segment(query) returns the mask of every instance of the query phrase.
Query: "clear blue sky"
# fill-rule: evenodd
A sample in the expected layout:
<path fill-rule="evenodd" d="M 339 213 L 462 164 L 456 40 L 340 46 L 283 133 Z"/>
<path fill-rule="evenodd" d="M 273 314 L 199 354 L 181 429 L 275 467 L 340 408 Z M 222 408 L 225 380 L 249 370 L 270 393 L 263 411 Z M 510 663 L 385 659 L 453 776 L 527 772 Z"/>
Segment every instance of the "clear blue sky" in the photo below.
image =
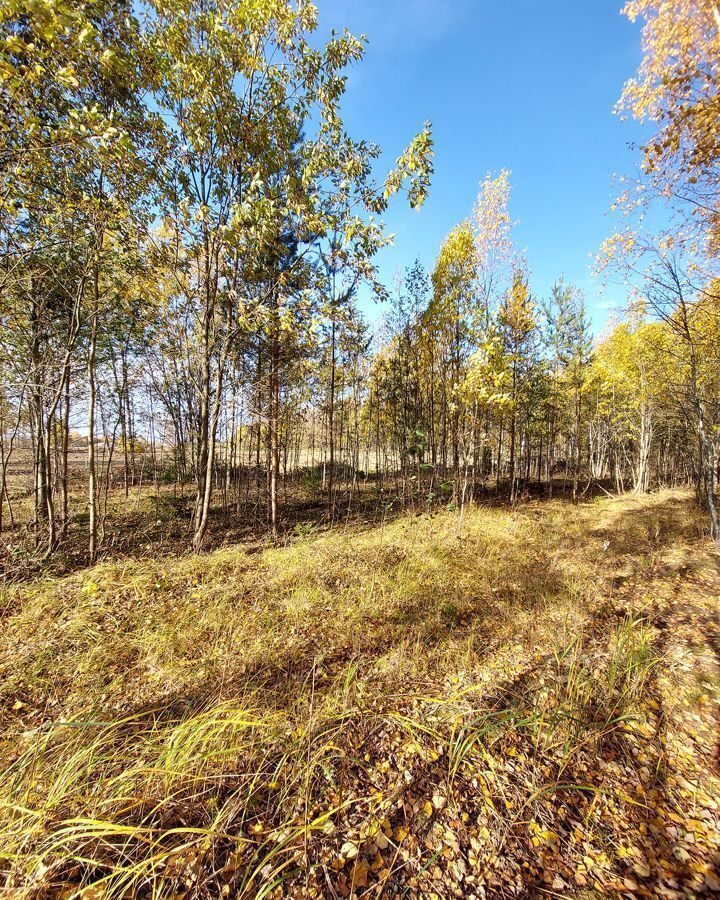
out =
<path fill-rule="evenodd" d="M 628 145 L 642 136 L 638 126 L 612 114 L 624 81 L 634 73 L 640 60 L 640 28 L 620 15 L 620 0 L 365 0 L 317 0 L 322 34 L 334 27 L 367 34 L 370 41 L 365 61 L 351 71 L 343 112 L 352 136 L 375 140 L 384 148 L 384 165 L 389 166 L 426 118 L 434 122 L 435 170 L 430 199 L 420 212 L 411 211 L 397 199 L 384 219 L 397 242 L 380 256 L 381 273 L 386 284 L 417 257 L 431 269 L 444 234 L 471 212 L 480 181 L 487 171 L 512 170 L 512 217 L 520 222 L 515 233 L 517 245 L 527 253 L 534 293 L 544 297 L 559 274 L 585 290 L 595 330 L 600 331 L 610 308 L 622 303 L 622 292 L 609 288 L 603 295 L 591 272 L 591 257 L 613 227 L 608 212 L 614 194 L 612 174 L 632 172 L 639 157 Z M 364 303 L 367 315 L 373 319 L 379 311 Z"/>

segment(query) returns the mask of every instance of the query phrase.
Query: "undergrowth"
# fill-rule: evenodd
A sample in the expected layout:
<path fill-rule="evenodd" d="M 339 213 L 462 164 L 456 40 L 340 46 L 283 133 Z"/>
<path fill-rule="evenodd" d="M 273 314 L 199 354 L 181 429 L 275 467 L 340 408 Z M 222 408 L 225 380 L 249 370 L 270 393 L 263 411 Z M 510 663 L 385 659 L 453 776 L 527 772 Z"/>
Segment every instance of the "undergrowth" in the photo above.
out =
<path fill-rule="evenodd" d="M 476 896 L 518 893 L 511 884 L 554 883 L 561 853 L 578 853 L 560 823 L 584 816 L 588 845 L 578 858 L 605 853 L 608 872 L 618 863 L 618 839 L 595 817 L 615 799 L 589 769 L 592 761 L 624 759 L 634 732 L 652 722 L 655 673 L 663 663 L 652 613 L 632 611 L 607 599 L 617 572 L 640 574 L 698 528 L 685 498 L 667 493 L 638 504 L 607 501 L 571 508 L 558 502 L 522 511 L 466 509 L 460 530 L 452 513 L 406 517 L 373 529 L 310 535 L 255 553 L 241 546 L 171 560 L 104 563 L 81 574 L 7 587 L 2 596 L 3 775 L 0 779 L 0 865 L 12 894 L 41 897 L 219 897 L 398 895 Z M 657 518 L 676 521 L 667 545 L 658 545 Z M 538 857 L 530 868 L 518 856 L 527 844 Z"/>

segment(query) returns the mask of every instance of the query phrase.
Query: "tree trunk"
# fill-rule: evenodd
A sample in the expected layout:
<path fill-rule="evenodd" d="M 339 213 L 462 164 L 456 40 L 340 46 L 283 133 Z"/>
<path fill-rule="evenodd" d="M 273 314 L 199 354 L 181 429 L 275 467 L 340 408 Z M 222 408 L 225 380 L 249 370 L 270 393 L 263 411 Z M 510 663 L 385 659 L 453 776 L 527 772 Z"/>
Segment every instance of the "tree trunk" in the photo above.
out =
<path fill-rule="evenodd" d="M 90 565 L 95 562 L 97 555 L 97 478 L 95 448 L 96 362 L 99 298 L 99 272 L 96 264 L 94 275 L 94 291 L 87 365 L 88 389 L 88 438 L 87 453 L 88 479 L 89 543 L 88 548 Z"/>

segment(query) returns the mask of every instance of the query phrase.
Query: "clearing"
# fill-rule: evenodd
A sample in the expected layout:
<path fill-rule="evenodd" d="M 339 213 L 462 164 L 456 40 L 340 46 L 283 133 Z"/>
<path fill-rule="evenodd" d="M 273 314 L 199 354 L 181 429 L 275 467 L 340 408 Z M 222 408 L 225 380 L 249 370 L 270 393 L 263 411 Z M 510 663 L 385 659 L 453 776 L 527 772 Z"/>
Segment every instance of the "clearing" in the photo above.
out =
<path fill-rule="evenodd" d="M 515 510 L 484 507 L 400 517 L 373 526 L 299 535 L 282 546 L 239 544 L 207 553 L 105 562 L 76 574 L 45 576 L 3 587 L 0 860 L 9 896 L 55 898 L 180 897 L 693 897 L 720 891 L 720 776 L 717 754 L 720 687 L 720 561 L 703 534 L 704 520 L 687 492 L 666 492 L 583 503 L 534 502 Z"/>

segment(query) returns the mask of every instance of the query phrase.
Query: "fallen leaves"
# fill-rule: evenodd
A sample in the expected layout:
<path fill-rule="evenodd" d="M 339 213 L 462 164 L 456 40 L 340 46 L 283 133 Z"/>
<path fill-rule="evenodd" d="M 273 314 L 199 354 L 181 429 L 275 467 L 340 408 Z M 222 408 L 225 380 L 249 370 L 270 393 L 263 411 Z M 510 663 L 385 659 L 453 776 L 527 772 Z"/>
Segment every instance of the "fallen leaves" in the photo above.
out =
<path fill-rule="evenodd" d="M 514 632 L 476 654 L 455 645 L 437 674 L 423 668 L 422 680 L 395 666 L 395 647 L 376 657 L 362 656 L 363 674 L 340 700 L 329 688 L 345 675 L 346 654 L 318 665 L 315 700 L 335 710 L 322 724 L 294 712 L 277 727 L 286 756 L 281 766 L 259 736 L 264 769 L 254 779 L 252 792 L 228 803 L 230 826 L 196 851 L 168 855 L 164 870 L 178 896 L 194 891 L 241 900 L 257 895 L 260 884 L 268 885 L 268 898 L 294 898 L 402 896 L 410 900 L 561 895 L 682 898 L 720 893 L 720 783 L 715 766 L 718 712 L 718 661 L 707 640 L 718 636 L 714 619 L 720 588 L 716 574 L 678 580 L 672 574 L 655 576 L 643 570 L 638 578 L 626 578 L 612 598 L 573 612 L 570 625 L 561 619 L 541 637 L 529 631 L 523 644 Z M 247 775 L 246 760 L 219 744 L 229 798 Z M 38 705 L 31 693 L 14 689 L 7 697 L 13 720 L 27 719 Z M 218 815 L 214 768 L 207 783 L 197 774 L 208 802 L 199 812 L 204 827 Z M 67 875 L 77 896 L 97 900 L 79 870 Z M 183 823 L 187 808 L 179 802 L 172 812 Z M 292 775 L 303 791 L 292 793 Z"/>

